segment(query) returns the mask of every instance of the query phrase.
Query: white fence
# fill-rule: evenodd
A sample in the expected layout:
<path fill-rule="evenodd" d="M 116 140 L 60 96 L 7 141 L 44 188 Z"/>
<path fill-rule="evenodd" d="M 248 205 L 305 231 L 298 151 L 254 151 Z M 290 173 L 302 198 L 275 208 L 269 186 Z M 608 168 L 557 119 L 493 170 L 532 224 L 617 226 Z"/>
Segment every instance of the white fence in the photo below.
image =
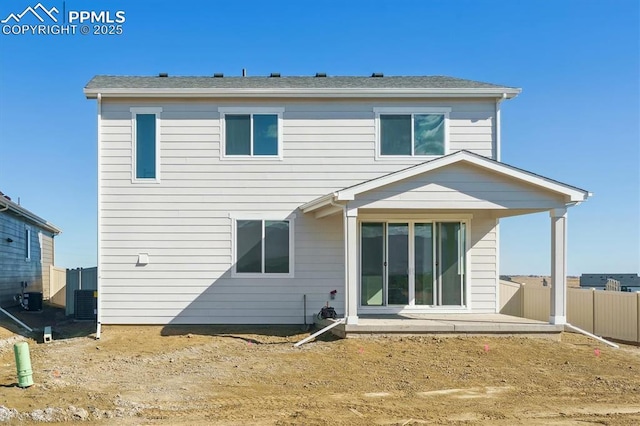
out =
<path fill-rule="evenodd" d="M 567 320 L 570 324 L 600 336 L 625 341 L 640 343 L 640 292 L 636 293 L 587 289 L 568 288 L 567 293 Z M 500 281 L 500 293 L 501 313 L 514 316 L 518 316 L 548 322 L 550 314 L 550 287 L 543 287 Z"/>

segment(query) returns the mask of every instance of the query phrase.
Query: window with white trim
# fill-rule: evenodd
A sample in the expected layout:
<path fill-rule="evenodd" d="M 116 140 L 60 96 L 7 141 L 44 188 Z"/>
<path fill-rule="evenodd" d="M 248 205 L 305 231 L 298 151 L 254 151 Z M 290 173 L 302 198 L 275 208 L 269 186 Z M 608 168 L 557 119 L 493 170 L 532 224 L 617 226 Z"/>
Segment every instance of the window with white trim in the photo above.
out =
<path fill-rule="evenodd" d="M 377 153 L 379 157 L 432 156 L 439 156 L 447 154 L 449 145 L 448 124 L 450 108 L 419 108 L 415 109 L 405 108 L 381 108 L 375 110 L 376 114 L 377 134 Z"/>
<path fill-rule="evenodd" d="M 155 107 L 132 107 L 130 110 L 132 114 L 132 182 L 160 182 L 160 114 L 163 108 Z"/>
<path fill-rule="evenodd" d="M 229 108 L 218 108 L 221 115 L 221 152 L 223 158 L 246 158 L 265 159 L 282 157 L 282 118 L 283 108 L 277 108 L 263 107 L 257 108 L 227 107 Z"/>
<path fill-rule="evenodd" d="M 234 224 L 234 262 L 233 271 L 235 276 L 265 276 L 282 277 L 293 276 L 293 223 L 292 219 L 280 220 L 258 219 L 235 219 Z"/>
<path fill-rule="evenodd" d="M 43 233 L 40 231 L 38 231 L 38 245 L 40 249 L 39 252 L 40 256 L 39 261 L 40 263 L 44 263 L 44 257 L 43 259 L 44 251 L 44 242 L 43 244 L 44 238 Z"/>
<path fill-rule="evenodd" d="M 31 258 L 31 229 L 29 226 L 25 226 L 25 260 L 30 262 Z"/>

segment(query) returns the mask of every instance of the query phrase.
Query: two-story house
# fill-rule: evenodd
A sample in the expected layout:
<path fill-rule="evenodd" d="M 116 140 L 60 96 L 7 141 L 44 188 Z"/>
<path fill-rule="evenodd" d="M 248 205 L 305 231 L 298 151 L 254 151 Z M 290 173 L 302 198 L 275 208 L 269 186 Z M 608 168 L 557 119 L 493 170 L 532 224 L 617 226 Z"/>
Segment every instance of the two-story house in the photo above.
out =
<path fill-rule="evenodd" d="M 375 73 L 370 77 L 328 77 L 320 72 L 314 77 L 225 77 L 219 74 L 209 77 L 151 77 L 95 76 L 83 90 L 88 99 L 98 99 L 98 212 L 99 324 L 228 324 L 302 324 L 305 307 L 309 321 L 336 289 L 332 304 L 351 326 L 366 314 L 441 313 L 494 313 L 498 312 L 500 218 L 544 211 L 551 212 L 552 266 L 551 324 L 563 324 L 566 319 L 566 210 L 590 197 L 587 191 L 500 162 L 500 103 L 521 93 L 517 88 L 441 76 L 390 77 Z"/>

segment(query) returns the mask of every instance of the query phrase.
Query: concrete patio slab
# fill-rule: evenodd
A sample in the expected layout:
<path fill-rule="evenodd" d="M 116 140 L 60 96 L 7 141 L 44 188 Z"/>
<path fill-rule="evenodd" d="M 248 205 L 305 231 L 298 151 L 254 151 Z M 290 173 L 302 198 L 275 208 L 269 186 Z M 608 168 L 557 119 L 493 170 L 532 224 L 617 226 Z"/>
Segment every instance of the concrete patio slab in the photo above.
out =
<path fill-rule="evenodd" d="M 354 337 L 362 335 L 407 334 L 442 334 L 459 335 L 463 334 L 486 335 L 526 335 L 534 337 L 546 337 L 557 338 L 564 329 L 563 325 L 556 325 L 534 320 L 498 314 L 417 314 L 395 315 L 361 315 L 357 324 L 342 324 L 334 328 L 332 332 L 341 337 Z M 331 320 L 317 320 L 318 326 L 327 326 Z"/>

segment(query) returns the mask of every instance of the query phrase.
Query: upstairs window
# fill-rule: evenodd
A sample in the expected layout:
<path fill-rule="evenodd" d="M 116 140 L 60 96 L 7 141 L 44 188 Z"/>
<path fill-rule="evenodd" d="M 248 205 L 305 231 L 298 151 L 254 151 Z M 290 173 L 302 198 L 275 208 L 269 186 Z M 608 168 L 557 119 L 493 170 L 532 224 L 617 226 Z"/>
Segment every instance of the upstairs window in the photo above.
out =
<path fill-rule="evenodd" d="M 260 276 L 272 276 L 277 277 L 292 276 L 292 244 L 292 220 L 243 220 L 237 219 L 235 223 L 235 264 L 233 269 L 235 276 L 245 276 L 249 275 Z"/>
<path fill-rule="evenodd" d="M 413 113 L 405 108 L 387 108 L 376 110 L 378 137 L 377 150 L 379 157 L 424 156 L 438 156 L 445 155 L 448 151 L 448 129 L 449 109 L 419 109 Z"/>
<path fill-rule="evenodd" d="M 241 108 L 221 108 L 222 132 L 221 147 L 222 145 L 222 158 L 254 158 L 259 159 L 282 158 L 282 127 L 281 123 L 282 109 L 266 108 L 256 108 L 249 110 Z"/>
<path fill-rule="evenodd" d="M 132 165 L 132 182 L 159 182 L 160 151 L 159 140 L 160 118 L 161 108 L 131 108 L 132 118 L 132 150 L 133 154 Z"/>

